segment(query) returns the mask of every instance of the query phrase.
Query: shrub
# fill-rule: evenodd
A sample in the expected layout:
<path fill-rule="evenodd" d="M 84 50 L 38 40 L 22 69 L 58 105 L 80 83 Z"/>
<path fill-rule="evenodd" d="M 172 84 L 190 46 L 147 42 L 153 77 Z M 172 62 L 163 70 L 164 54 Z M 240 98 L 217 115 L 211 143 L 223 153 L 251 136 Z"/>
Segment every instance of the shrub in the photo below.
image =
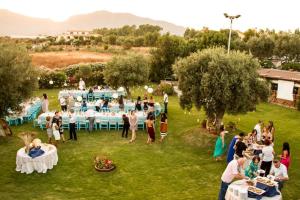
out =
<path fill-rule="evenodd" d="M 79 65 L 70 65 L 70 66 L 64 69 L 64 73 L 69 77 L 73 76 L 77 73 L 79 69 Z"/>
<path fill-rule="evenodd" d="M 104 50 L 108 50 L 109 48 L 109 47 L 106 43 L 103 47 Z"/>
<path fill-rule="evenodd" d="M 291 70 L 300 71 L 300 63 L 284 63 L 281 67 L 283 68 L 281 69 L 287 70 Z"/>
<path fill-rule="evenodd" d="M 90 65 L 81 65 L 79 68 L 79 69 L 75 76 L 79 78 L 81 77 L 85 79 L 89 78 L 90 77 L 92 73 L 92 69 Z"/>
<path fill-rule="evenodd" d="M 79 78 L 83 78 L 87 86 L 88 85 L 102 85 L 104 84 L 104 80 L 103 75 L 102 73 L 105 66 L 103 63 L 94 63 L 90 64 L 79 64 L 71 65 L 63 71 L 68 76 L 69 84 L 72 85 L 73 85 L 79 81 Z"/>
<path fill-rule="evenodd" d="M 172 95 L 174 94 L 174 90 L 172 85 L 167 83 L 161 83 L 154 92 L 155 95 L 163 95 L 163 92 L 167 93 L 168 95 Z"/>
<path fill-rule="evenodd" d="M 260 62 L 260 63 L 263 68 L 274 68 L 275 67 L 273 63 L 271 62 L 273 61 L 268 60 L 264 60 Z"/>
<path fill-rule="evenodd" d="M 53 88 L 59 88 L 63 87 L 64 83 L 65 83 L 67 78 L 65 74 L 66 73 L 60 72 L 51 72 L 47 71 L 42 74 L 41 74 L 39 82 L 39 88 L 44 88 L 48 89 Z M 50 84 L 51 79 L 53 82 L 53 84 Z"/>
<path fill-rule="evenodd" d="M 234 122 L 230 121 L 229 123 L 228 121 L 227 128 L 230 132 L 237 130 L 236 129 L 236 124 Z"/>

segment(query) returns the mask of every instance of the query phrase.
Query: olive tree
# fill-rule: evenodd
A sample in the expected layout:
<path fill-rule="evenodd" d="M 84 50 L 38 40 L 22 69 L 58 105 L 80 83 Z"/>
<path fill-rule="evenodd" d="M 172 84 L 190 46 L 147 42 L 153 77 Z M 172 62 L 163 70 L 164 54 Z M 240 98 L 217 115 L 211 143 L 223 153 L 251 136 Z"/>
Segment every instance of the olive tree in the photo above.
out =
<path fill-rule="evenodd" d="M 6 42 L 2 42 L 0 45 L 0 117 L 4 117 L 7 113 L 8 109 L 16 110 L 19 109 L 19 104 L 31 96 L 33 90 L 37 88 L 37 79 L 36 72 L 31 65 L 31 59 L 27 52 L 25 48 L 12 43 Z"/>
<path fill-rule="evenodd" d="M 126 91 L 128 96 L 131 96 L 130 87 L 140 85 L 145 83 L 148 81 L 149 71 L 149 63 L 147 59 L 142 55 L 138 54 L 129 54 L 125 56 L 117 56 L 113 57 L 111 61 L 109 61 L 105 67 L 103 72 L 105 83 L 115 88 L 122 86 L 124 87 Z"/>
<path fill-rule="evenodd" d="M 258 104 L 260 100 L 265 101 L 267 99 L 269 92 L 267 83 L 259 78 L 258 75 L 257 70 L 260 66 L 258 61 L 249 55 L 236 51 L 232 51 L 229 55 L 223 48 L 214 48 L 196 52 L 185 58 L 179 60 L 172 66 L 178 78 L 179 84 L 179 88 L 182 92 L 180 99 L 181 108 L 190 110 L 194 105 L 197 109 L 204 108 L 207 116 L 208 120 L 215 120 L 218 129 L 225 113 L 233 114 L 242 113 L 255 109 L 256 104 Z"/>

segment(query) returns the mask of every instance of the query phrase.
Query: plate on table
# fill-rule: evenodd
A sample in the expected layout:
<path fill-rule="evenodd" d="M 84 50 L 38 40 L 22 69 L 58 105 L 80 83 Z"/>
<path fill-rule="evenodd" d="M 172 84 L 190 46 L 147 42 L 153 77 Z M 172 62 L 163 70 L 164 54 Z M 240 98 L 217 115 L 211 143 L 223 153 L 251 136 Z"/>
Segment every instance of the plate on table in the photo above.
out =
<path fill-rule="evenodd" d="M 249 186 L 248 189 L 248 191 L 258 195 L 261 195 L 266 191 L 259 188 L 253 186 Z"/>
<path fill-rule="evenodd" d="M 276 185 L 276 182 L 273 181 L 268 178 L 264 177 L 257 177 L 256 180 L 258 183 L 261 183 L 270 187 L 272 187 Z"/>

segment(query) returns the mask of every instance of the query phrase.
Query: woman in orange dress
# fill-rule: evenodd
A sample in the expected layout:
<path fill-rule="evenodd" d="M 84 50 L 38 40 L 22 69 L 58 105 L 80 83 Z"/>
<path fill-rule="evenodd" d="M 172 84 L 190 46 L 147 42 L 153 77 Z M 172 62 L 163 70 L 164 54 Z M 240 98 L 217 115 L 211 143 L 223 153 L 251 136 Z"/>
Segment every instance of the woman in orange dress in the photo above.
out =
<path fill-rule="evenodd" d="M 167 123 L 167 117 L 165 113 L 162 113 L 161 117 L 160 126 L 160 131 L 161 137 L 160 142 L 164 141 L 163 140 L 167 135 L 168 124 Z"/>

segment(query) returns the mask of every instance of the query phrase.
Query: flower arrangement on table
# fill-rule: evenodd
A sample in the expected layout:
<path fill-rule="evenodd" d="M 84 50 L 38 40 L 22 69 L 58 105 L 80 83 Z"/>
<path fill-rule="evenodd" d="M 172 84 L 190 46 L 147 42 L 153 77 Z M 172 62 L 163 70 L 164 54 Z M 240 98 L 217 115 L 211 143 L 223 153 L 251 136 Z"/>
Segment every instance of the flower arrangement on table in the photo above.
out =
<path fill-rule="evenodd" d="M 95 165 L 95 169 L 98 171 L 111 171 L 115 169 L 115 165 L 114 165 L 112 160 L 109 159 L 105 156 L 99 155 L 95 157 L 94 161 Z"/>

